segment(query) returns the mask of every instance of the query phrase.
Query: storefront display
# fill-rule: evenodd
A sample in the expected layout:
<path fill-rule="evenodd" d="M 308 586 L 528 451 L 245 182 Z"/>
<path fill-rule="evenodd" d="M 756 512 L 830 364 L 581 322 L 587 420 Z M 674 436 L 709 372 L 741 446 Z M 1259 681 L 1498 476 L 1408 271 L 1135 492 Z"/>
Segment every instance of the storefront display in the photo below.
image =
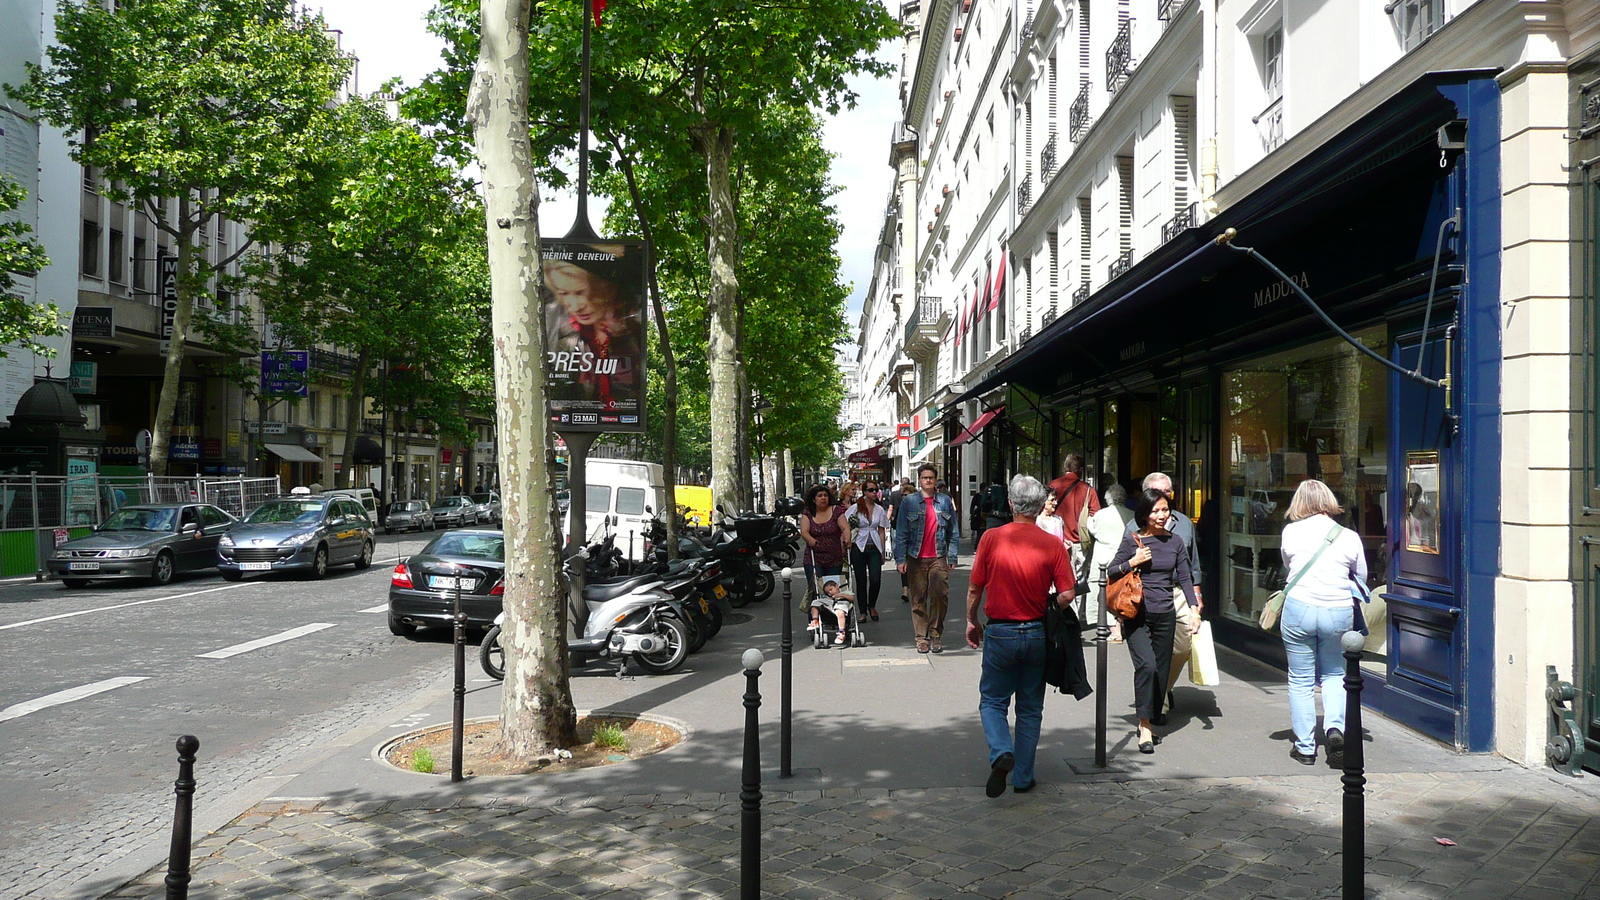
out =
<path fill-rule="evenodd" d="M 1367 549 L 1368 585 L 1381 585 L 1387 580 L 1385 503 L 1388 441 L 1388 378 L 1383 368 L 1340 339 L 1331 339 L 1262 358 L 1223 372 L 1223 456 L 1227 471 L 1223 526 L 1222 616 L 1246 623 L 1254 622 L 1273 591 L 1282 588 L 1287 578 L 1279 548 L 1287 510 L 1298 484 L 1309 478 L 1321 479 L 1331 488 L 1343 509 L 1342 523 L 1360 534 Z M 1385 651 L 1384 603 L 1376 594 L 1366 609 L 1370 632 L 1367 645 L 1370 663 L 1380 665 Z M 1388 350 L 1384 328 L 1357 332 L 1357 338 L 1380 354 Z M 1419 461 L 1417 478 L 1437 492 L 1437 461 L 1431 481 Z M 1419 511 L 1418 541 L 1428 539 Z M 1425 507 L 1426 487 L 1414 507 Z"/>

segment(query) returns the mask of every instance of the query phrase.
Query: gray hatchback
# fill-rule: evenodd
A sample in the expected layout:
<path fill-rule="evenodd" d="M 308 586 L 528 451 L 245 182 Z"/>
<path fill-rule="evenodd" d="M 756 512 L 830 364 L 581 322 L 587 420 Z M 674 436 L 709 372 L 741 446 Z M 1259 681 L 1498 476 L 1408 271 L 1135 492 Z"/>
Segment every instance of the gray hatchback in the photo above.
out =
<path fill-rule="evenodd" d="M 225 580 L 236 581 L 253 572 L 298 571 L 316 579 L 325 576 L 330 566 L 348 564 L 363 570 L 371 564 L 375 542 L 374 525 L 360 502 L 340 495 L 293 495 L 266 501 L 220 539 L 218 568 Z"/>

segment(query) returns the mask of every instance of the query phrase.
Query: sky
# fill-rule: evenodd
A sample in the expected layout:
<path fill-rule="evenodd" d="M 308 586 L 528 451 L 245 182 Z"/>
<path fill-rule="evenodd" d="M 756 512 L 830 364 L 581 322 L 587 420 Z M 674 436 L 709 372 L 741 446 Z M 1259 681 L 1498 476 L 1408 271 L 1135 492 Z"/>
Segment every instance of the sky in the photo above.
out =
<path fill-rule="evenodd" d="M 852 85 L 860 97 L 857 108 L 830 118 L 824 125 L 824 145 L 836 155 L 831 178 L 841 190 L 833 199 L 843 231 L 837 246 L 842 265 L 841 279 L 852 286 L 846 324 L 854 332 L 865 293 L 870 283 L 873 255 L 893 174 L 887 162 L 889 130 L 900 113 L 894 77 L 881 79 L 859 78 Z M 366 94 L 395 76 L 412 86 L 441 65 L 440 41 L 425 30 L 425 17 L 434 0 L 323 0 L 306 4 L 321 11 L 329 26 L 341 31 L 343 48 L 359 57 L 357 89 Z M 558 195 L 546 190 L 541 192 L 541 234 L 564 234 L 571 228 L 576 209 L 572 195 Z M 597 225 L 604 213 L 604 205 L 591 202 L 591 218 Z M 892 61 L 899 50 L 886 46 L 881 57 Z"/>

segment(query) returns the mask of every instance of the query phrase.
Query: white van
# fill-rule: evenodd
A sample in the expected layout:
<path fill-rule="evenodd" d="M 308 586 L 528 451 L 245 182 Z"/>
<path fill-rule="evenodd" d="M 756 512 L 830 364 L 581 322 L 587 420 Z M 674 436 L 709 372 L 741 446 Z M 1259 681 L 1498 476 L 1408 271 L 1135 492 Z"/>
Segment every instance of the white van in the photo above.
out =
<path fill-rule="evenodd" d="M 615 546 L 634 560 L 643 559 L 643 546 L 648 534 L 653 512 L 661 510 L 665 495 L 664 470 L 659 463 L 591 457 L 586 463 L 587 541 L 600 540 L 605 534 L 606 516 L 617 516 Z M 570 509 L 564 518 L 564 532 L 571 533 Z"/>
<path fill-rule="evenodd" d="M 366 511 L 369 518 L 376 524 L 379 519 L 376 496 L 371 488 L 352 488 L 348 489 L 333 489 L 321 491 L 324 495 L 344 496 L 357 500 Z"/>

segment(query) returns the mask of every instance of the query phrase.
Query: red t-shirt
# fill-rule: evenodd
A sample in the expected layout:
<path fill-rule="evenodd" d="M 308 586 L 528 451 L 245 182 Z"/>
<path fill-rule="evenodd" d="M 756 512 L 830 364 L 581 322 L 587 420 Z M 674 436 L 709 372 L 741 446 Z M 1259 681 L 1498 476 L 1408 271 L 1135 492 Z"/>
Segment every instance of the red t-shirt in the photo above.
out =
<path fill-rule="evenodd" d="M 936 543 L 938 520 L 935 510 L 936 504 L 936 496 L 921 495 L 925 506 L 925 521 L 922 541 L 918 555 L 919 558 L 929 559 L 937 557 L 939 553 Z"/>
<path fill-rule="evenodd" d="M 1069 559 L 1062 542 L 1032 523 L 1014 522 L 1003 526 L 986 530 L 981 537 L 971 571 L 970 584 L 985 589 L 985 612 L 989 620 L 1030 621 L 1043 619 L 1048 595 L 1053 585 L 1058 592 L 1071 594 L 1075 583 Z"/>

